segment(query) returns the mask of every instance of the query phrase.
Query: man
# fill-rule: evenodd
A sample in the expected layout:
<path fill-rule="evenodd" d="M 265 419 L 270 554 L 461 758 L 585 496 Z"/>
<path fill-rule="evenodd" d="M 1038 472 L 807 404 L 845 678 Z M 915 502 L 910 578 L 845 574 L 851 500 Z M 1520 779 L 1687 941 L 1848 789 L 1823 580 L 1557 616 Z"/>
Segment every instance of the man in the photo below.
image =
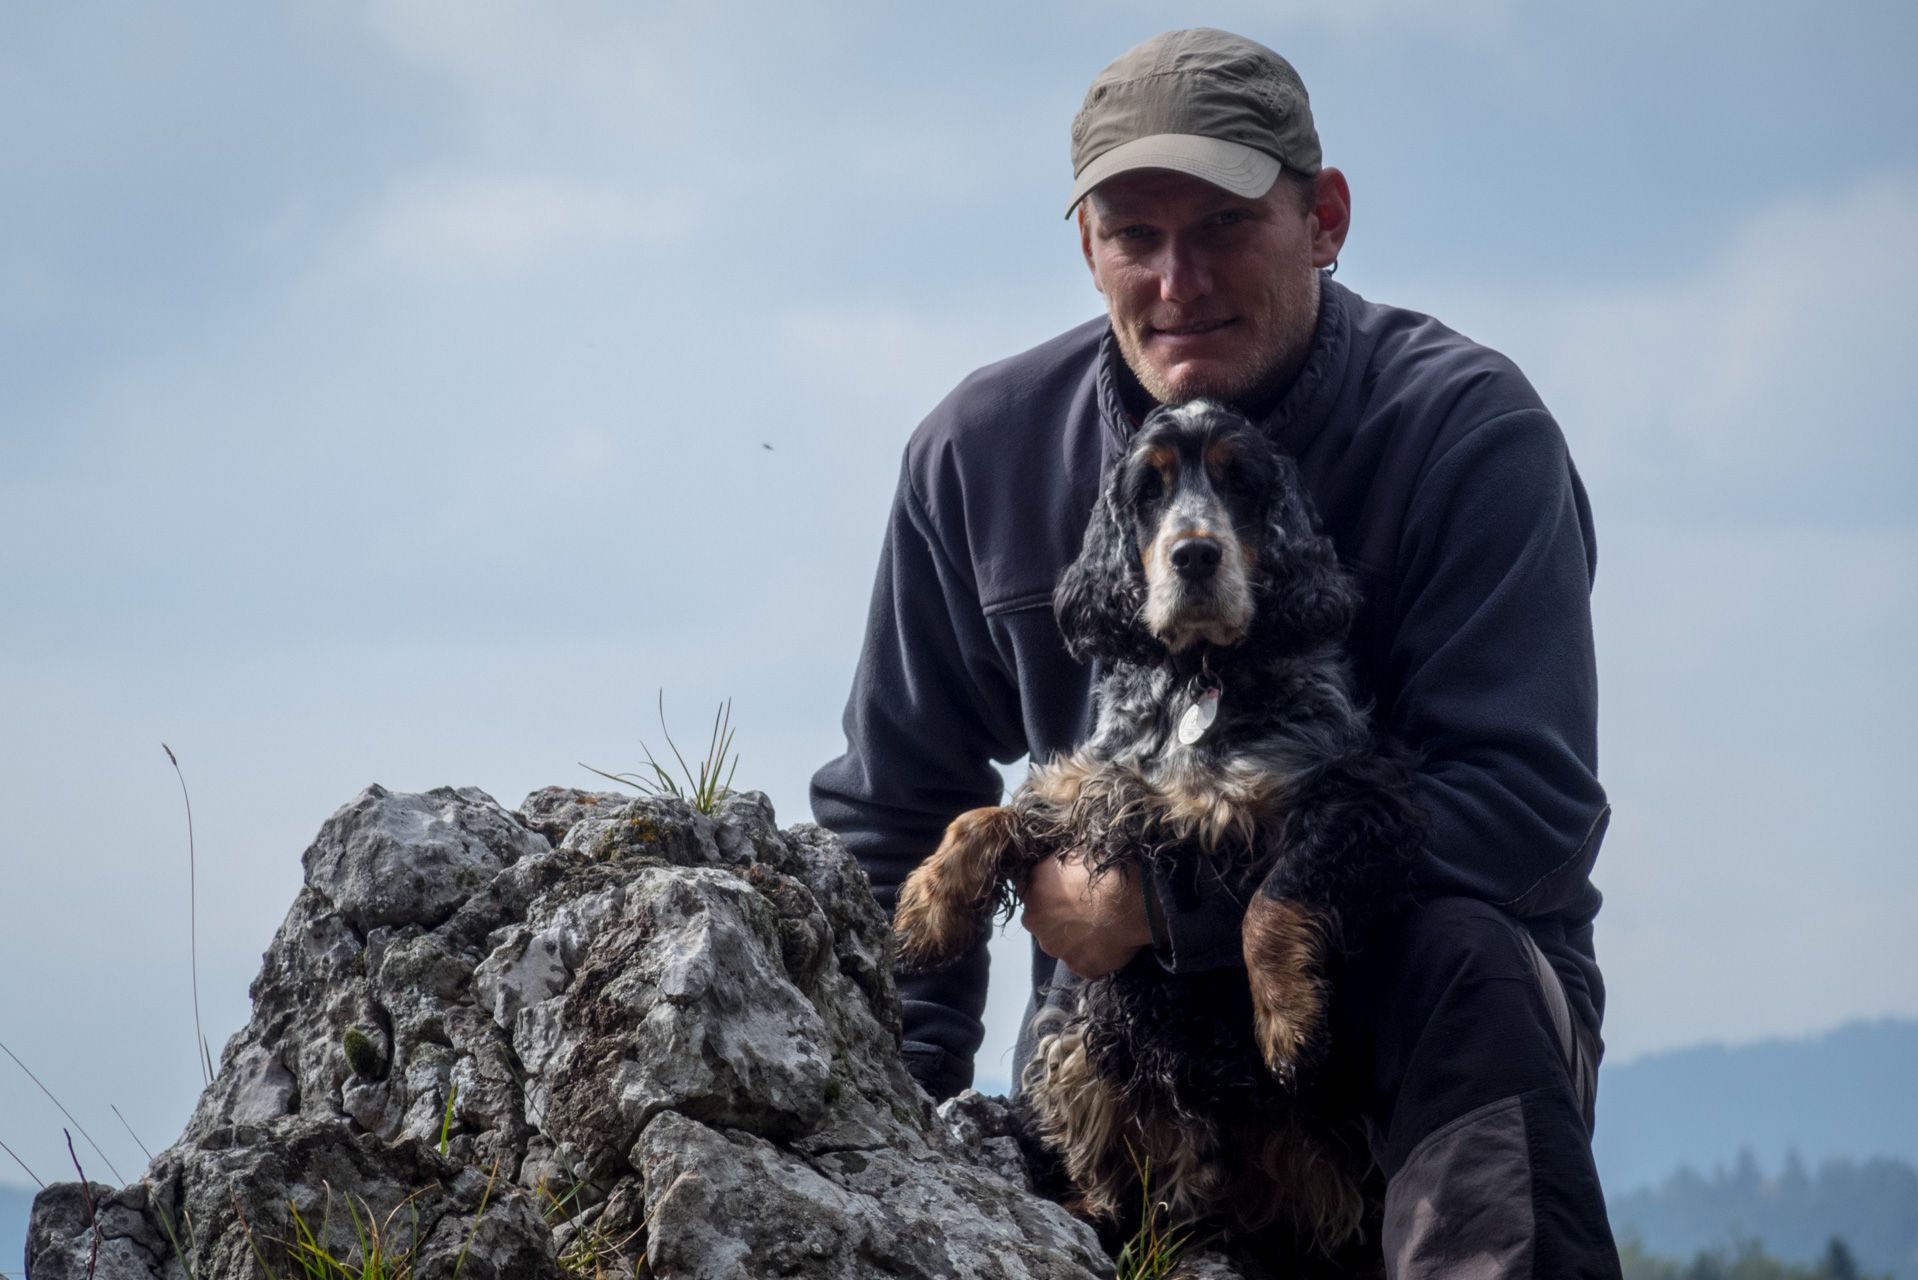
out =
<path fill-rule="evenodd" d="M 970 377 L 927 418 L 908 445 L 845 725 L 849 750 L 814 777 L 814 813 L 855 849 L 885 904 L 957 813 L 999 800 L 995 761 L 1050 757 L 1086 736 L 1094 672 L 1068 659 L 1049 607 L 1057 575 L 1075 556 L 1105 468 L 1153 406 L 1207 395 L 1239 406 L 1295 459 L 1328 532 L 1367 596 L 1349 647 L 1380 724 L 1422 755 L 1421 800 L 1432 821 L 1414 908 L 1382 925 L 1336 975 L 1332 1063 L 1362 1108 L 1386 1190 L 1381 1244 L 1390 1277 L 1615 1276 L 1619 1269 L 1588 1144 L 1603 998 L 1590 929 L 1600 898 L 1588 880 L 1609 811 L 1596 777 L 1596 691 L 1589 608 L 1595 549 L 1589 507 L 1557 426 L 1515 366 L 1423 316 L 1367 302 L 1329 279 L 1350 225 L 1350 191 L 1340 171 L 1324 166 L 1304 87 L 1284 59 L 1250 40 L 1203 28 L 1160 35 L 1123 55 L 1096 78 L 1071 130 L 1075 180 L 1068 206 L 1108 316 Z M 1243 900 L 1217 878 L 1181 868 L 1154 884 L 1165 918 L 1150 922 L 1138 887 L 1055 858 L 1024 886 L 1022 922 L 1035 938 L 1034 1007 L 1063 985 L 1115 971 L 1164 939 L 1155 961 L 1183 973 L 1239 964 Z M 984 947 L 948 969 L 903 981 L 908 1064 L 935 1097 L 966 1087 L 980 1040 L 988 964 Z"/>

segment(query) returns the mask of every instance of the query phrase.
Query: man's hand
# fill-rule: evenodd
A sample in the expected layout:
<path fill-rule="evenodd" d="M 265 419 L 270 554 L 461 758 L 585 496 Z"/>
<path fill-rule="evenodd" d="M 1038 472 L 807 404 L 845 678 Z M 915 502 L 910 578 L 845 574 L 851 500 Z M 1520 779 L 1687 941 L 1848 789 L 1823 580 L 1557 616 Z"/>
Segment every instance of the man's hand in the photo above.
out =
<path fill-rule="evenodd" d="M 1093 878 L 1080 850 L 1041 861 L 1031 872 L 1021 890 L 1023 927 L 1034 936 L 1041 950 L 1061 961 L 1070 971 L 1087 980 L 1102 977 L 1126 965 L 1140 949 L 1154 941 L 1136 869 L 1126 866 Z"/>

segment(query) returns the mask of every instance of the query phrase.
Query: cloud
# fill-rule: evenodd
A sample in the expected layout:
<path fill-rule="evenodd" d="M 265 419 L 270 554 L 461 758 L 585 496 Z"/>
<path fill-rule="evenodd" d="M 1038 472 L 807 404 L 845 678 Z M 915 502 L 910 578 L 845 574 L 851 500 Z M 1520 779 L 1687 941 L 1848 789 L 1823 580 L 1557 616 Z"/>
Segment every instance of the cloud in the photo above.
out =
<path fill-rule="evenodd" d="M 470 90 L 502 96 L 563 91 L 601 95 L 602 102 L 632 99 L 669 89 L 685 64 L 659 29 L 670 25 L 661 7 L 602 3 L 558 3 L 535 8 L 494 0 L 453 3 L 448 0 L 368 0 L 363 9 L 364 20 L 375 36 L 400 56 L 448 75 Z"/>
<path fill-rule="evenodd" d="M 986 314 L 975 308 L 930 308 L 878 303 L 802 308 L 788 313 L 780 323 L 776 351 L 796 386 L 822 402 L 852 403 L 897 426 L 916 423 L 966 375 L 983 365 L 1007 358 L 1097 314 L 1097 300 L 1088 288 L 1086 306 L 1079 312 L 1065 312 L 1057 295 L 1025 306 L 1006 306 Z"/>
<path fill-rule="evenodd" d="M 1451 322 L 1520 359 L 1564 425 L 1586 478 L 1612 508 L 1682 520 L 1803 521 L 1850 524 L 1912 521 L 1918 482 L 1918 362 L 1911 359 L 1910 299 L 1918 292 L 1918 181 L 1894 172 L 1828 196 L 1784 200 L 1752 216 L 1694 276 L 1627 289 L 1541 296 L 1462 299 L 1444 314 Z"/>
<path fill-rule="evenodd" d="M 1107 0 L 1080 0 L 1079 7 L 1086 12 L 1108 17 L 1113 8 L 1159 19 L 1167 30 L 1187 25 L 1234 25 L 1252 28 L 1313 26 L 1362 33 L 1388 28 L 1397 31 L 1414 24 L 1427 29 L 1478 29 L 1504 25 L 1517 9 L 1514 0 L 1360 0 L 1233 0 L 1194 21 L 1168 17 L 1165 5 L 1147 0 L 1133 0 L 1116 7 Z"/>
<path fill-rule="evenodd" d="M 747 3 L 637 4 L 582 0 L 532 6 L 496 0 L 367 0 L 362 18 L 375 38 L 401 59 L 445 78 L 461 95 L 482 145 L 511 148 L 542 131 L 548 144 L 588 149 L 608 143 L 658 154 L 694 154 L 730 121 L 754 121 L 760 131 L 802 126 L 790 90 L 804 85 L 813 99 L 833 84 L 815 79 L 824 68 L 847 55 L 848 35 L 871 21 L 859 7 L 796 3 L 768 6 Z M 787 90 L 784 111 L 767 111 L 764 97 L 772 87 Z M 754 153 L 726 156 L 734 162 Z"/>
<path fill-rule="evenodd" d="M 525 275 L 564 256 L 582 256 L 613 249 L 666 246 L 686 240 L 696 224 L 697 202 L 687 193 L 640 194 L 616 188 L 525 176 L 437 173 L 410 178 L 394 187 L 373 210 L 364 227 L 365 241 L 381 261 L 442 280 Z"/>

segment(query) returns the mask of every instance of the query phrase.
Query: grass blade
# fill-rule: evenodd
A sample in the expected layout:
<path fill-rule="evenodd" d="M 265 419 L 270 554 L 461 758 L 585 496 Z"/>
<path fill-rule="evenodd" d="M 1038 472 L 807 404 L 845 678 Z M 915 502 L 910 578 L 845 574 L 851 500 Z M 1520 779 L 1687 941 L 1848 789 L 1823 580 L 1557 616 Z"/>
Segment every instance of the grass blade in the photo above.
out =
<path fill-rule="evenodd" d="M 83 1127 L 17 1055 L 1 1041 L 0 1052 L 5 1052 L 62 1113 L 82 1134 L 116 1178 L 122 1183 L 126 1181 Z"/>
<path fill-rule="evenodd" d="M 648 797 L 670 796 L 685 800 L 699 812 L 712 815 L 730 792 L 740 758 L 731 750 L 737 732 L 731 723 L 731 698 L 721 703 L 716 711 L 707 752 L 696 768 L 689 763 L 674 741 L 664 715 L 663 688 L 658 695 L 658 716 L 670 753 L 681 771 L 678 776 L 662 765 L 643 741 L 640 745 L 653 776 L 650 781 L 634 773 L 611 773 L 580 762 L 580 766 L 601 777 L 631 787 Z"/>
<path fill-rule="evenodd" d="M 484 1191 L 466 1240 L 457 1259 L 452 1280 L 457 1280 L 464 1263 L 465 1258 L 478 1229 L 499 1169 L 499 1157 L 496 1156 L 488 1182 Z"/>
<path fill-rule="evenodd" d="M 45 1190 L 45 1183 L 41 1181 L 16 1153 L 3 1142 L 0 1142 L 0 1150 L 4 1150 L 41 1189 Z"/>
<path fill-rule="evenodd" d="M 193 1260 L 181 1247 L 170 1217 L 164 1206 L 155 1199 L 153 1206 L 158 1214 L 163 1231 L 175 1256 L 180 1262 L 187 1280 L 197 1280 L 196 1272 Z"/>
<path fill-rule="evenodd" d="M 206 1039 L 202 1027 L 197 982 L 197 860 L 190 797 L 177 758 L 168 745 L 163 742 L 162 746 L 178 778 L 185 803 L 189 840 L 189 892 L 190 968 L 196 1039 L 200 1051 L 201 1065 L 204 1075 L 203 1086 L 211 1084 L 214 1074 Z"/>
<path fill-rule="evenodd" d="M 110 1104 L 110 1108 L 142 1151 L 146 1156 L 150 1165 L 153 1160 L 152 1154 L 131 1128 L 130 1124 L 118 1110 L 117 1105 Z"/>

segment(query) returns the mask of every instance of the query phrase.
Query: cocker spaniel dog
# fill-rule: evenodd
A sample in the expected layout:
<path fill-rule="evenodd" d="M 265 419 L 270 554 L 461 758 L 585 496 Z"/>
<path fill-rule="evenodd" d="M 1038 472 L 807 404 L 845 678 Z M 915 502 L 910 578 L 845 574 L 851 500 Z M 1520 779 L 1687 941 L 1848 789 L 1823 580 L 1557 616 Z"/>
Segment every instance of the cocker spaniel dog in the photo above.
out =
<path fill-rule="evenodd" d="M 1063 854 L 1083 857 L 1094 875 L 1209 877 L 1244 903 L 1243 966 L 1174 975 L 1147 953 L 1113 975 L 1080 986 L 1070 1008 L 1050 1011 L 1021 1085 L 1039 1133 L 1075 1187 L 1074 1208 L 1113 1227 L 1136 1219 L 1142 1170 L 1174 1220 L 1239 1237 L 1280 1229 L 1306 1254 L 1329 1256 L 1359 1228 L 1364 1145 L 1313 1082 L 1328 1042 L 1328 964 L 1376 915 L 1401 903 L 1425 825 L 1413 799 L 1413 760 L 1373 731 L 1343 650 L 1360 595 L 1321 532 L 1293 464 L 1245 417 L 1206 400 L 1154 411 L 1110 474 L 1078 556 L 1056 587 L 1054 611 L 1072 654 L 1101 664 L 1091 739 L 1066 756 L 1036 765 L 1008 803 L 959 815 L 935 854 L 905 881 L 894 920 L 899 959 L 908 970 L 937 968 L 976 945 L 1040 859 Z"/>

